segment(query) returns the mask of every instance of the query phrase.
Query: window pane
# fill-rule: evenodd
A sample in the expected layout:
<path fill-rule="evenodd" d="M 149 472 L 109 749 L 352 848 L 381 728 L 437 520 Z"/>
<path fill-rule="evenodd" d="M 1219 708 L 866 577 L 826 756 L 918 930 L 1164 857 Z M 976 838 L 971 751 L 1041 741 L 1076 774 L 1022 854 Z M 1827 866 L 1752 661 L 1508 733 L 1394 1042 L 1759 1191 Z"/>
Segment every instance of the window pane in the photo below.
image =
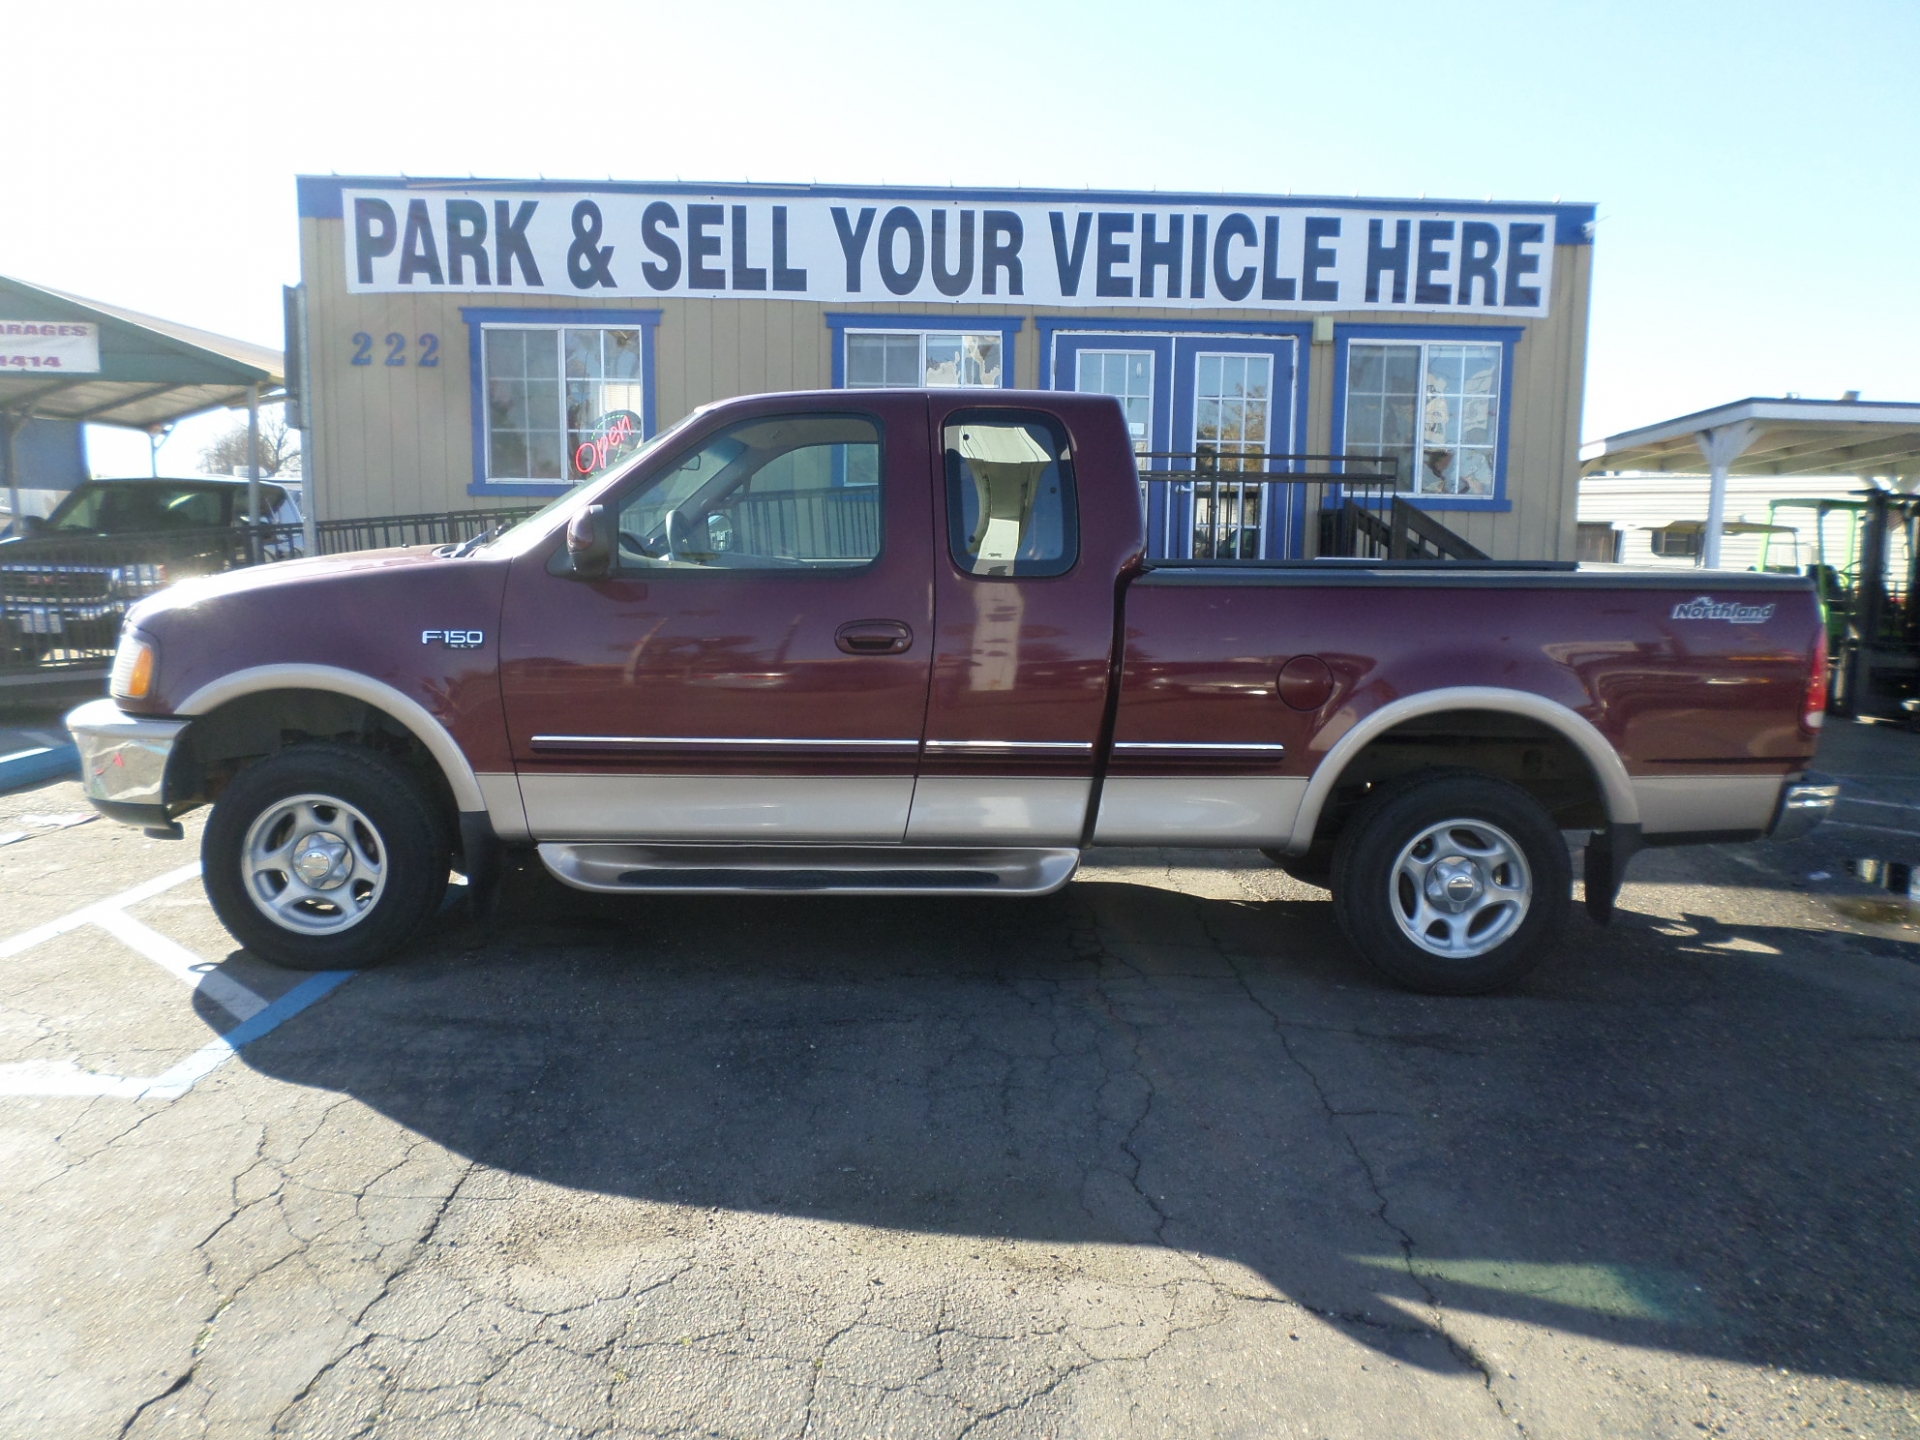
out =
<path fill-rule="evenodd" d="M 884 341 L 882 337 L 866 335 L 848 335 L 846 339 L 847 353 L 847 383 L 849 387 L 868 388 L 884 385 Z"/>
<path fill-rule="evenodd" d="M 600 335 L 599 331 L 570 329 L 564 332 L 565 372 L 569 378 L 598 377 L 601 372 Z"/>
<path fill-rule="evenodd" d="M 926 340 L 926 354 L 925 385 L 932 387 L 953 387 L 961 384 L 960 363 L 962 344 L 960 337 L 928 336 Z"/>
<path fill-rule="evenodd" d="M 522 433 L 507 431 L 496 431 L 492 438 L 489 473 L 492 478 L 523 479 L 528 477 L 526 437 Z"/>
<path fill-rule="evenodd" d="M 1203 355 L 1198 359 L 1197 383 L 1200 394 L 1217 397 L 1222 393 L 1221 357 L 1213 355 Z"/>
<path fill-rule="evenodd" d="M 625 568 L 791 569 L 796 568 L 847 568 L 868 563 L 880 553 L 879 435 L 876 425 L 864 418 L 810 415 L 759 419 L 728 428 L 626 501 L 618 519 L 620 563 Z"/>
<path fill-rule="evenodd" d="M 524 331 L 491 329 L 485 332 L 486 367 L 490 376 L 521 376 L 524 370 Z"/>
<path fill-rule="evenodd" d="M 956 417 L 944 430 L 949 538 L 953 560 L 964 572 L 981 578 L 1062 575 L 1077 558 L 1077 521 L 1069 462 L 1061 458 L 1066 448 L 1063 434 L 1047 419 L 1016 420 L 1003 414 Z"/>
<path fill-rule="evenodd" d="M 916 336 L 887 336 L 882 339 L 885 356 L 884 385 L 896 388 L 913 388 L 924 384 L 921 367 L 920 339 Z"/>
<path fill-rule="evenodd" d="M 1269 394 L 1272 362 L 1269 357 L 1248 357 L 1246 392 L 1249 397 L 1257 399 L 1265 399 Z"/>
<path fill-rule="evenodd" d="M 529 478 L 540 480 L 559 480 L 563 478 L 561 463 L 561 435 L 556 431 L 533 431 L 529 438 Z"/>
<path fill-rule="evenodd" d="M 998 388 L 1002 382 L 1002 344 L 997 336 L 967 336 L 966 341 L 966 369 L 961 382 L 966 385 Z"/>
<path fill-rule="evenodd" d="M 636 330 L 605 330 L 605 373 L 610 379 L 637 380 L 641 377 L 640 361 L 641 349 L 640 332 Z"/>
<path fill-rule="evenodd" d="M 1356 344 L 1349 348 L 1349 390 L 1355 393 L 1382 393 L 1385 376 L 1385 352 L 1382 347 Z"/>
<path fill-rule="evenodd" d="M 555 377 L 558 373 L 557 355 L 558 345 L 558 332 L 551 330 L 521 331 L 524 340 L 526 356 L 526 373 L 529 377 L 538 379 Z"/>

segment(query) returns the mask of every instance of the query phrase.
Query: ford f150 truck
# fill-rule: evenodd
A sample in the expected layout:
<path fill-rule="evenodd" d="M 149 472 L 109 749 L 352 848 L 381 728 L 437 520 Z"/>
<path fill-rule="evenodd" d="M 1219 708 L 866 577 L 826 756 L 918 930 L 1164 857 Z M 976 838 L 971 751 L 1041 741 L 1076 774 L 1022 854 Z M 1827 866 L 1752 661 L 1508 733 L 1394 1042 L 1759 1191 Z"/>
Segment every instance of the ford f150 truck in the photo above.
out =
<path fill-rule="evenodd" d="M 1827 813 L 1835 788 L 1807 771 L 1824 709 L 1824 635 L 1813 591 L 1802 577 L 1351 561 L 1147 561 L 1133 447 L 1114 400 L 1056 393 L 839 392 L 748 397 L 700 409 L 617 469 L 486 542 L 288 562 L 177 585 L 131 612 L 105 698 L 71 715 L 90 797 L 106 815 L 175 835 L 181 812 L 212 801 L 201 852 L 212 905 L 248 950 L 289 967 L 358 967 L 399 948 L 443 902 L 451 867 L 484 892 L 503 846 L 531 847 L 565 885 L 605 892 L 1041 895 L 1066 883 L 1088 845 L 1250 847 L 1331 890 L 1339 922 L 1358 950 L 1396 982 L 1430 991 L 1469 994 L 1511 982 L 1542 958 L 1572 903 L 1569 831 L 1586 831 L 1586 905 L 1603 920 L 1638 847 L 1801 833 Z"/>

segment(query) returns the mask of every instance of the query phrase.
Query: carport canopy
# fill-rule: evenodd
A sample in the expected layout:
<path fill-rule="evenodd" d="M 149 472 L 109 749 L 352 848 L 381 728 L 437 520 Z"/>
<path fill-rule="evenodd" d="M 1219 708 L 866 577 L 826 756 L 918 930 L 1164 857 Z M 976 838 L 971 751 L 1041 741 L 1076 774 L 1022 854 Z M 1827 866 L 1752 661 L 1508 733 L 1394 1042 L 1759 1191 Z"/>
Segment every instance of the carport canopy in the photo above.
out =
<path fill-rule="evenodd" d="M 257 403 L 284 395 L 284 357 L 280 351 L 0 275 L 0 324 L 91 326 L 97 336 L 97 352 L 64 356 L 60 368 L 25 366 L 6 344 L 12 333 L 0 333 L 0 431 L 12 513 L 18 514 L 18 475 L 11 441 L 27 420 L 42 419 L 120 426 L 156 434 L 180 418 L 219 408 L 249 408 L 250 430 L 257 431 Z"/>
<path fill-rule="evenodd" d="M 1711 479 L 1701 562 L 1710 569 L 1719 565 L 1727 476 L 1850 476 L 1883 480 L 1901 490 L 1920 477 L 1920 402 L 1862 402 L 1851 392 L 1841 400 L 1753 397 L 1608 437 L 1582 447 L 1582 478 L 1618 473 L 1700 473 L 1703 459 Z"/>

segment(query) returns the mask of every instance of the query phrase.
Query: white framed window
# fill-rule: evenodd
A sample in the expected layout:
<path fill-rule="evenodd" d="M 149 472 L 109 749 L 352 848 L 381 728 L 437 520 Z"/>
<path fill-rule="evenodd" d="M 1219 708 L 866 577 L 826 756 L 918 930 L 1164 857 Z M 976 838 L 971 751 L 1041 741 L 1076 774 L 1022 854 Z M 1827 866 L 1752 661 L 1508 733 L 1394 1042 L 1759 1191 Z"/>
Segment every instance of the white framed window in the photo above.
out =
<path fill-rule="evenodd" d="M 1001 388 L 1003 369 L 1003 339 L 998 332 L 921 331 L 848 331 L 844 334 L 846 388 Z"/>
<path fill-rule="evenodd" d="M 638 418 L 643 412 L 642 340 L 639 328 L 488 324 L 482 326 L 483 385 L 486 398 L 486 474 L 488 481 L 569 485 L 596 473 L 607 447 L 593 445 L 611 419 L 625 413 Z"/>
<path fill-rule="evenodd" d="M 1136 454 L 1150 451 L 1154 378 L 1154 355 L 1151 351 L 1082 349 L 1078 353 L 1075 389 L 1080 392 L 1112 395 L 1119 401 L 1124 413 Z"/>
<path fill-rule="evenodd" d="M 1387 341 L 1351 342 L 1348 352 L 1343 450 L 1351 454 L 1392 456 L 1398 460 L 1398 487 L 1410 493 L 1491 498 L 1496 494 L 1502 347 L 1499 343 Z"/>

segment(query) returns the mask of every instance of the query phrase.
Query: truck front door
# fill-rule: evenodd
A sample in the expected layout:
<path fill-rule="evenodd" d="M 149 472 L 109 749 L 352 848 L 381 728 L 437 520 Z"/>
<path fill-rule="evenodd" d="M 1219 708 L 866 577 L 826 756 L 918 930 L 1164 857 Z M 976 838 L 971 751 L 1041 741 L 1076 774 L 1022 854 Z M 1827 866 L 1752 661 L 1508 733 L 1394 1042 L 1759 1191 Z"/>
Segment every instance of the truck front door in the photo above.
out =
<path fill-rule="evenodd" d="M 696 434 L 605 501 L 617 522 L 617 557 L 607 580 L 581 581 L 537 552 L 516 563 L 503 616 L 502 679 L 508 725 L 530 827 L 537 839 L 898 844 L 907 828 L 932 657 L 931 502 L 926 481 L 926 403 L 923 396 L 860 396 L 857 403 L 773 401 Z"/>

